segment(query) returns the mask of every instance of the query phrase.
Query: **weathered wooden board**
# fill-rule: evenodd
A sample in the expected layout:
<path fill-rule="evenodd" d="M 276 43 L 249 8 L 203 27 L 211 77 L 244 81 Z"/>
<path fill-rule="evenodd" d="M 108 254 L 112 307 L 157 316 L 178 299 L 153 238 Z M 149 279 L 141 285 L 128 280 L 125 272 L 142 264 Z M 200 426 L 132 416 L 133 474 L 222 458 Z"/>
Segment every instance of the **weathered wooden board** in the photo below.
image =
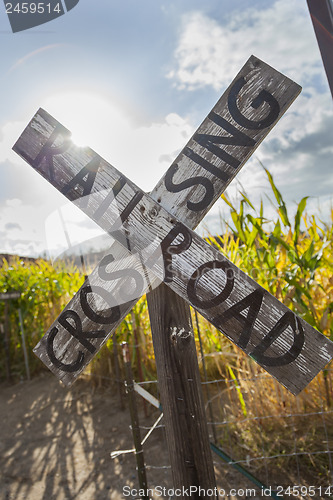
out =
<path fill-rule="evenodd" d="M 188 301 L 238 345 L 253 357 L 291 391 L 297 394 L 333 356 L 332 342 L 301 320 L 240 271 L 224 257 L 166 211 L 110 165 L 88 148 L 78 149 L 69 143 L 69 132 L 43 111 L 39 111 L 14 147 L 17 152 L 71 200 L 76 202 L 85 212 L 132 252 L 124 266 L 118 255 L 108 254 L 54 324 L 36 349 L 36 353 L 66 383 L 71 383 L 117 324 L 153 280 L 150 268 L 176 292 Z M 77 340 L 85 349 L 77 354 Z M 118 271 L 114 272 L 114 265 L 118 265 Z"/>
<path fill-rule="evenodd" d="M 332 55 L 333 51 L 333 5 L 331 0 L 307 0 L 309 10 L 311 18 L 317 39 L 322 58 L 331 92 L 333 98 L 333 59 Z"/>
<path fill-rule="evenodd" d="M 11 300 L 15 299 L 20 298 L 21 294 L 21 292 L 15 291 L 12 292 L 0 293 L 0 300 Z"/>
<path fill-rule="evenodd" d="M 172 471 L 173 488 L 189 488 L 195 484 L 199 484 L 207 492 L 210 488 L 213 492 L 216 485 L 204 404 L 190 309 L 185 302 L 168 287 L 164 283 L 147 295 L 159 387 L 165 422 L 165 430 Z M 199 498 L 218 500 L 216 495 L 203 495 Z M 198 495 L 191 495 L 192 499 L 199 499 Z"/>
<path fill-rule="evenodd" d="M 211 490 L 216 486 L 203 400 L 196 349 L 189 305 L 163 283 L 158 288 L 147 294 L 149 312 L 159 386 L 164 412 L 166 433 L 174 487 L 186 487 L 196 484 L 202 485 L 206 491 Z M 228 90 L 168 171 L 151 196 L 174 215 L 178 216 L 182 222 L 195 227 L 218 195 L 223 192 L 239 169 L 227 169 L 230 163 L 219 149 L 214 150 L 219 154 L 212 154 L 211 145 L 222 143 L 218 147 L 234 146 L 230 156 L 234 159 L 239 155 L 240 168 L 244 160 L 244 155 L 252 153 L 254 149 L 252 145 L 243 146 L 232 143 L 232 137 L 223 137 L 231 125 L 228 107 L 230 88 Z M 201 177 L 203 169 L 201 165 L 207 166 L 207 161 L 209 168 L 204 169 L 209 173 L 214 174 L 214 169 L 218 168 L 219 187 L 214 182 L 214 177 L 210 179 Z M 259 94 L 268 80 L 262 81 L 260 91 L 258 87 L 258 74 L 253 88 Z M 213 141 L 202 144 L 202 137 L 213 139 Z M 175 184 L 174 179 L 178 174 L 184 177 Z M 208 206 L 204 209 L 199 207 L 205 199 Z M 238 75 L 231 87 L 244 75 Z M 244 74 L 249 77 L 245 65 Z M 277 80 L 275 72 L 274 83 L 278 84 Z M 261 76 L 268 72 L 260 71 Z M 251 70 L 254 65 L 248 64 Z"/>
<path fill-rule="evenodd" d="M 167 210 L 192 229 L 195 228 L 241 169 L 245 163 L 299 94 L 301 90 L 300 86 L 256 57 L 251 56 L 195 133 L 151 193 L 151 196 Z"/>
<path fill-rule="evenodd" d="M 151 193 L 153 198 L 188 225 L 193 228 L 198 224 L 215 200 L 224 190 L 250 155 L 299 93 L 300 87 L 289 79 L 258 59 L 252 56 L 244 66 L 208 116 L 214 119 L 207 117 L 198 130 L 179 155 L 176 161 Z M 28 151 L 36 166 L 42 157 L 41 146 L 45 145 L 45 149 L 52 145 L 52 139 L 61 147 L 55 151 L 50 150 L 44 159 L 50 167 L 50 176 L 53 180 L 52 152 L 59 153 L 71 144 L 68 139 L 71 133 L 47 115 L 50 123 L 43 137 L 43 132 L 35 142 L 30 140 L 30 126 L 13 148 L 25 156 Z M 108 253 L 116 257 L 115 263 L 109 263 L 109 273 L 119 277 L 116 286 L 123 290 L 128 284 L 127 274 L 122 270 L 122 278 L 120 271 L 124 267 L 119 263 L 122 259 L 129 269 L 137 267 L 142 268 L 135 258 L 130 265 L 129 260 L 133 259 L 122 250 L 116 240 Z M 237 141 L 233 135 L 241 135 L 244 128 L 234 118 L 234 104 L 234 90 L 246 80 L 237 103 L 241 114 L 254 122 L 246 130 L 249 137 L 246 141 L 252 143 L 242 147 L 244 140 Z M 73 358 L 73 349 L 80 350 L 80 342 L 74 337 L 63 333 L 67 330 L 59 325 L 57 339 L 63 339 L 64 345 L 59 342 L 59 353 L 66 350 L 68 359 Z M 60 370 L 58 364 L 49 363 L 51 369 L 68 384 L 76 378 L 94 354 L 85 352 L 85 363 L 79 363 L 72 367 L 78 369 L 69 373 Z M 230 157 L 223 155 L 223 150 L 218 155 L 212 154 L 211 147 L 220 142 L 226 154 L 234 158 L 233 162 L 239 162 L 238 168 L 230 167 Z M 180 165 L 185 178 L 178 186 L 174 187 L 173 171 Z M 112 332 L 128 311 L 132 303 L 126 306 L 122 304 L 118 319 L 113 325 Z M 269 116 L 272 108 L 281 109 L 271 124 L 271 119 L 263 123 L 263 113 Z M 39 122 L 44 118 L 40 116 L 30 124 L 34 135 L 40 128 Z M 117 192 L 123 185 L 122 177 L 110 196 L 116 196 Z M 210 141 L 206 148 L 199 144 L 204 134 Z M 96 350 L 106 340 L 102 336 L 101 340 L 95 340 Z M 150 275 L 151 287 L 157 286 L 159 282 Z M 207 206 L 198 210 L 203 195 Z M 90 278 L 90 283 L 96 283 L 97 271 Z M 71 304 L 73 309 L 80 306 L 77 296 L 77 303 Z M 87 324 L 84 331 L 89 331 L 94 325 Z M 262 109 L 258 108 L 258 98 L 262 103 Z M 105 206 L 105 200 L 99 208 L 100 212 Z M 193 203 L 188 203 L 189 195 Z M 234 126 L 241 133 L 235 132 Z M 48 138 L 48 131 L 53 136 Z M 85 189 L 89 192 L 89 186 Z"/>

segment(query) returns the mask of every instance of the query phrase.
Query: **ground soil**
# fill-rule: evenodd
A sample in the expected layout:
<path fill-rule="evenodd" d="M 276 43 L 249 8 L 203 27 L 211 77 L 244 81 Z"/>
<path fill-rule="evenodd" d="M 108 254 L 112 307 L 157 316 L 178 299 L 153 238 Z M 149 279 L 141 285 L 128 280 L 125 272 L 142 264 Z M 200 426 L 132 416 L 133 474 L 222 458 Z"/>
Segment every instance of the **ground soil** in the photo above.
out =
<path fill-rule="evenodd" d="M 14 384 L 0 383 L 0 500 L 117 500 L 138 497 L 123 495 L 123 488 L 125 484 L 138 489 L 135 455 L 131 453 L 122 455 L 115 459 L 110 458 L 110 453 L 116 450 L 125 450 L 133 447 L 128 406 L 121 410 L 116 388 L 97 388 L 89 381 L 82 379 L 78 381 L 69 389 L 63 388 L 53 376 L 45 373 L 30 381 L 24 381 Z M 145 444 L 145 460 L 148 466 L 147 473 L 149 487 L 162 486 L 172 488 L 171 472 L 169 465 L 164 429 L 157 427 Z M 244 484 L 245 478 L 229 467 L 226 472 L 222 463 L 217 465 L 216 470 L 218 486 L 222 482 L 224 488 L 253 488 L 253 484 Z M 149 428 L 159 416 L 159 411 L 152 408 L 148 417 L 144 417 L 140 401 L 140 424 Z M 244 496 L 230 496 L 227 498 L 248 498 Z M 142 430 L 143 435 L 148 431 Z"/>

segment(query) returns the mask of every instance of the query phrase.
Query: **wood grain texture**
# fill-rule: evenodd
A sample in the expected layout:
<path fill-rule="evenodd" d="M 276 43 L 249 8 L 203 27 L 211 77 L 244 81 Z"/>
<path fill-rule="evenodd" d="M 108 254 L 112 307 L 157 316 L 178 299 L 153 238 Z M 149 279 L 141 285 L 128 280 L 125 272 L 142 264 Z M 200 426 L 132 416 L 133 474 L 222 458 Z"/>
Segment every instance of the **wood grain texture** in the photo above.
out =
<path fill-rule="evenodd" d="M 127 278 L 143 294 L 154 281 L 152 274 L 145 268 L 151 268 L 158 278 L 166 281 L 171 288 L 194 306 L 212 323 L 259 362 L 292 392 L 298 393 L 332 357 L 332 344 L 322 335 L 301 320 L 296 320 L 292 313 L 196 235 L 177 221 L 173 215 L 167 212 L 149 196 L 145 194 L 113 167 L 88 148 L 79 149 L 68 143 L 68 131 L 43 111 L 39 111 L 13 148 L 38 171 L 71 200 L 75 202 L 106 231 L 136 255 L 128 257 L 126 270 L 141 267 L 143 286 L 136 286 L 135 278 Z M 253 85 L 253 77 L 246 83 L 239 79 L 229 89 L 228 107 L 239 122 L 252 133 L 268 127 L 276 120 L 283 106 L 272 96 L 273 88 L 269 92 L 255 88 L 260 98 L 246 97 L 245 90 Z M 66 329 L 57 322 L 49 329 L 58 328 L 54 341 L 65 360 L 73 359 L 74 346 L 78 341 L 69 330 L 67 315 Z M 76 302 L 64 309 L 78 311 L 83 332 L 95 331 L 97 326 L 82 311 L 82 300 L 76 298 Z M 84 361 L 79 370 L 64 372 L 62 368 L 55 370 L 66 383 L 70 383 L 90 360 L 95 351 L 82 353 Z M 90 286 L 95 286 L 95 279 L 109 293 L 117 294 L 117 287 L 111 279 L 105 280 L 97 270 L 97 274 L 91 277 Z M 106 307 L 95 292 L 94 303 L 98 317 L 105 313 Z M 49 361 L 44 340 L 36 351 L 48 366 L 54 364 Z M 106 341 L 100 332 L 100 338 L 88 340 L 96 348 Z M 262 65 L 251 61 L 253 75 L 258 73 Z M 189 224 L 195 226 L 194 220 L 199 220 L 205 208 L 190 219 Z M 112 262 L 103 273 L 110 275 L 116 264 Z M 116 326 L 116 322 L 103 320 L 109 330 Z M 293 87 L 290 81 L 281 94 L 285 100 L 285 94 Z M 193 195 L 198 196 L 198 202 L 202 202 L 202 193 L 199 188 Z M 171 258 L 166 255 L 170 244 L 174 251 Z M 213 150 L 212 143 L 205 138 L 207 148 Z M 235 133 L 238 142 L 246 140 Z M 284 365 L 280 367 L 277 358 L 283 359 Z M 122 303 L 121 315 L 127 311 Z M 226 282 L 225 275 L 230 272 L 230 279 Z M 162 198 L 165 205 L 169 193 Z M 156 189 L 152 195 L 159 200 Z M 199 212 L 193 205 L 191 212 Z"/>
<path fill-rule="evenodd" d="M 331 0 L 307 0 L 309 10 L 322 58 L 326 73 L 332 96 L 333 98 L 333 60 L 332 56 L 333 50 L 333 6 Z"/>
<path fill-rule="evenodd" d="M 6 378 L 7 382 L 11 381 L 11 373 L 10 352 L 10 341 L 9 320 L 8 303 L 6 300 L 4 308 L 4 342 L 5 360 L 6 374 Z"/>
<path fill-rule="evenodd" d="M 148 294 L 148 303 L 151 326 L 154 333 L 154 349 L 162 406 L 165 420 L 170 425 L 166 425 L 166 435 L 171 463 L 174 488 L 189 488 L 193 486 L 200 486 L 206 490 L 215 488 L 216 484 L 201 388 L 201 383 L 189 306 L 184 308 L 183 300 L 164 284 Z M 199 494 L 193 494 L 189 497 L 193 499 L 199 498 Z M 216 498 L 201 495 L 201 498 Z"/>
<path fill-rule="evenodd" d="M 199 485 L 206 490 L 213 490 L 216 485 L 201 387 L 195 343 L 189 305 L 163 284 L 147 295 L 151 326 L 159 385 L 164 411 L 166 432 L 173 479 L 173 487 L 178 488 Z M 238 172 L 261 138 L 256 141 L 251 137 L 252 145 L 238 146 L 239 169 L 231 168 L 220 153 L 216 155 L 210 154 L 211 147 L 207 141 L 208 150 L 200 144 L 203 134 L 210 134 L 218 142 L 226 132 L 221 125 L 227 128 L 222 119 L 229 123 L 228 108 L 228 90 L 214 108 L 162 179 L 151 193 L 151 197 L 193 229 L 198 224 L 215 200 L 224 190 Z M 201 197 L 205 188 L 206 209 L 197 210 L 194 201 Z M 213 174 L 218 168 L 217 184 L 215 179 L 199 176 Z M 237 147 L 232 145 L 230 153 L 233 158 Z M 196 156 L 205 159 L 198 162 L 192 161 Z M 177 174 L 181 178 L 175 183 Z M 237 75 L 236 81 L 244 75 Z M 248 74 L 245 66 L 243 74 Z M 252 61 L 248 66 L 255 62 L 252 57 Z"/>
<path fill-rule="evenodd" d="M 129 348 L 127 343 L 123 343 L 122 347 L 126 376 L 126 392 L 129 405 L 131 420 L 131 424 L 134 447 L 135 447 L 135 456 L 137 464 L 137 469 L 139 488 L 145 493 L 139 497 L 143 500 L 149 500 L 148 488 L 145 465 L 143 448 L 142 443 L 140 425 L 136 400 L 136 397 L 134 389 L 134 383 L 130 359 Z"/>
<path fill-rule="evenodd" d="M 151 193 L 151 197 L 160 203 L 165 209 L 174 214 L 190 228 L 194 229 L 208 212 L 211 207 L 224 191 L 259 145 L 276 124 L 302 90 L 300 86 L 256 57 L 251 56 L 195 133 Z M 190 186 L 186 188 L 186 180 Z"/>

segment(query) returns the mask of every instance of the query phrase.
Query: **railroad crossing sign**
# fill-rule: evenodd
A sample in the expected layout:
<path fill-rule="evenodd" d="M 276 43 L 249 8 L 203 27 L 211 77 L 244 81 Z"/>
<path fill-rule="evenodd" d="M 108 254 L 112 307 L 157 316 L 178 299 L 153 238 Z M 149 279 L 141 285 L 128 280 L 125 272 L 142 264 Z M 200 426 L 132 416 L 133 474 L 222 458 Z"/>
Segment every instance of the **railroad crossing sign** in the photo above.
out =
<path fill-rule="evenodd" d="M 16 143 L 13 149 L 56 188 L 77 205 L 116 241 L 34 350 L 43 362 L 68 386 L 73 382 L 142 295 L 162 280 L 219 330 L 254 359 L 295 395 L 333 358 L 333 343 L 286 307 L 196 234 L 193 230 L 299 93 L 301 87 L 252 55 L 240 72 L 152 192 L 145 193 L 111 165 L 89 148 L 78 148 L 70 141 L 70 132 L 42 109 L 37 112 Z"/>

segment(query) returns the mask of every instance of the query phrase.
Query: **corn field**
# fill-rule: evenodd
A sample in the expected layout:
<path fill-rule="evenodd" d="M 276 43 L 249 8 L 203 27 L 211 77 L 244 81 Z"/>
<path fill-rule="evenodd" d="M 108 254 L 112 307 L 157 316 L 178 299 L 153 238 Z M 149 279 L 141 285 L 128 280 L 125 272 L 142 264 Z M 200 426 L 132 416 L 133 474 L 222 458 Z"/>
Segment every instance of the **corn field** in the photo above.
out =
<path fill-rule="evenodd" d="M 220 235 L 211 235 L 207 239 L 241 269 L 311 325 L 333 340 L 333 209 L 330 222 L 320 222 L 317 217 L 306 212 L 307 196 L 298 203 L 295 216 L 291 219 L 282 195 L 275 184 L 271 173 L 265 168 L 276 213 L 272 219 L 265 218 L 263 201 L 257 210 L 246 193 L 240 191 L 237 206 L 226 196 L 222 197 L 230 213 L 230 222 L 224 222 Z M 198 329 L 199 325 L 208 381 L 222 380 L 223 389 L 215 390 L 212 382 L 210 397 L 213 403 L 215 421 L 223 423 L 215 425 L 219 443 L 233 441 L 239 443 L 237 460 L 241 460 L 258 447 L 264 442 L 269 455 L 289 456 L 288 447 L 292 436 L 296 435 L 304 450 L 303 477 L 313 485 L 313 473 L 320 481 L 329 480 L 327 462 L 321 459 L 314 462 L 306 450 L 315 450 L 319 443 L 327 442 L 331 436 L 325 435 L 316 421 L 321 419 L 320 412 L 325 408 L 327 423 L 331 423 L 332 387 L 330 369 L 326 369 L 296 398 L 290 395 L 200 316 L 198 325 L 193 314 L 197 345 L 199 354 Z M 9 302 L 9 349 L 12 375 L 15 381 L 25 377 L 21 332 L 17 310 L 21 309 L 31 372 L 34 376 L 44 368 L 31 351 L 85 279 L 80 271 L 71 264 L 58 262 L 54 265 L 42 258 L 33 262 L 14 257 L 0 263 L 0 292 L 21 290 L 21 298 Z M 114 345 L 126 340 L 132 347 L 132 364 L 136 379 L 142 381 L 156 379 L 156 373 L 147 305 L 143 296 L 88 368 L 85 375 L 93 382 L 114 376 L 113 358 L 112 353 Z M 6 376 L 4 342 L 0 339 L 0 376 L 3 381 Z M 292 412 L 300 416 L 292 426 L 287 425 L 284 416 Z M 259 388 L 253 389 L 251 382 L 256 377 L 263 377 Z M 0 323 L 4 323 L 4 302 L 0 302 Z M 229 416 L 229 426 L 223 425 L 226 408 Z M 252 466 L 257 472 L 262 470 L 263 464 L 257 463 Z M 288 466 L 284 460 L 280 465 L 285 471 Z M 272 436 L 273 426 L 280 439 Z M 260 392 L 266 396 L 258 402 Z M 305 417 L 309 414 L 315 415 L 311 420 Z M 274 420 L 266 418 L 267 414 L 273 416 Z M 333 425 L 325 425 L 326 432 Z"/>

